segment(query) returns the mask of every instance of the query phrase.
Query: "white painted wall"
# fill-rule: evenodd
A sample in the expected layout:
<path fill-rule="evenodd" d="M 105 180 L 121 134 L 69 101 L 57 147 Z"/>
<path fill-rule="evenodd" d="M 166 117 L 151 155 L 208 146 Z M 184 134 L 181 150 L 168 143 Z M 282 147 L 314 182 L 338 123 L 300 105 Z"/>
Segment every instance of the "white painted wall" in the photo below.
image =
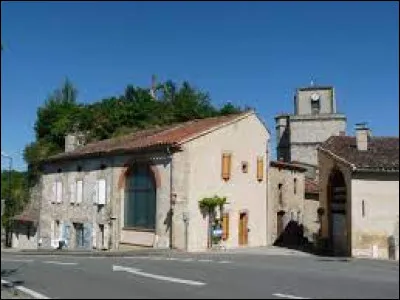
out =
<path fill-rule="evenodd" d="M 367 256 L 371 256 L 373 246 L 378 247 L 378 251 L 377 256 L 386 258 L 388 249 L 387 240 L 390 236 L 398 236 L 399 204 L 399 181 L 389 177 L 377 177 L 375 178 L 352 179 L 351 183 L 352 187 L 352 231 L 355 236 L 353 240 L 353 251 L 354 255 Z M 365 204 L 365 217 L 362 216 L 362 203 L 363 199 Z"/>
<path fill-rule="evenodd" d="M 227 197 L 229 203 L 226 208 L 230 215 L 230 233 L 225 245 L 229 248 L 238 247 L 238 236 L 239 214 L 241 210 L 247 210 L 249 218 L 249 246 L 257 246 L 266 245 L 266 220 L 267 212 L 266 208 L 267 196 L 267 167 L 269 163 L 267 152 L 270 137 L 269 133 L 257 116 L 253 114 L 241 120 L 187 143 L 184 150 L 189 152 L 190 162 L 188 201 L 187 208 L 190 214 L 189 235 L 189 251 L 205 250 L 207 246 L 207 218 L 203 218 L 198 203 L 203 197 L 211 197 L 215 195 Z M 224 151 L 232 152 L 231 177 L 226 183 L 221 177 L 221 158 Z M 256 176 L 257 156 L 263 156 L 265 169 L 263 181 L 258 182 Z M 241 167 L 241 161 L 248 161 L 248 173 L 243 173 Z"/>

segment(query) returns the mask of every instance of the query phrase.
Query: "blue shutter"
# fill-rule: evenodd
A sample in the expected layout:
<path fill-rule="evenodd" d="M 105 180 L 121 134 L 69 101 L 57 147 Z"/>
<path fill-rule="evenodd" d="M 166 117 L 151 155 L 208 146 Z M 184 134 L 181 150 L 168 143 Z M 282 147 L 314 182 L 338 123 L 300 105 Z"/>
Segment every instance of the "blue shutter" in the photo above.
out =
<path fill-rule="evenodd" d="M 63 237 L 62 235 L 63 240 L 67 243 L 66 244 L 67 249 L 70 245 L 71 231 L 71 224 L 69 222 L 65 221 L 65 223 L 63 225 Z"/>
<path fill-rule="evenodd" d="M 83 247 L 90 250 L 92 247 L 92 224 L 90 223 L 84 223 L 83 233 L 84 235 L 83 240 L 84 238 L 84 243 Z"/>

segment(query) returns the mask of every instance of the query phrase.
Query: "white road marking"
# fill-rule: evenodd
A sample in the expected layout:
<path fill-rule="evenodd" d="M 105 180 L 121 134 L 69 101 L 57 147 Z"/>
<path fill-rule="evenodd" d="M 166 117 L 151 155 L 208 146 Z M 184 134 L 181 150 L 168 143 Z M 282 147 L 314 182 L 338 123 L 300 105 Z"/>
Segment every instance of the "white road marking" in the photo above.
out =
<path fill-rule="evenodd" d="M 185 259 L 180 259 L 180 261 L 185 262 L 191 262 L 195 260 L 192 258 L 187 258 Z"/>
<path fill-rule="evenodd" d="M 113 265 L 113 271 L 123 271 L 127 272 L 141 276 L 160 280 L 173 282 L 196 286 L 202 286 L 207 284 L 199 281 L 195 281 L 183 279 L 172 277 L 165 276 L 148 273 L 143 272 L 139 269 L 126 267 L 121 266 Z"/>
<path fill-rule="evenodd" d="M 36 299 L 52 299 L 44 295 L 30 289 L 23 286 L 17 286 L 14 288 Z M 12 284 L 11 283 L 5 280 L 1 279 L 2 286 L 4 284 L 10 285 L 8 284 Z"/>
<path fill-rule="evenodd" d="M 29 259 L 1 259 L 1 261 L 8 262 L 32 262 L 35 260 Z"/>
<path fill-rule="evenodd" d="M 198 262 L 212 262 L 212 260 L 210 259 L 199 259 Z"/>
<path fill-rule="evenodd" d="M 232 262 L 230 261 L 218 261 L 218 263 L 223 264 L 227 264 Z"/>
<path fill-rule="evenodd" d="M 43 263 L 48 264 L 66 265 L 76 265 L 79 263 L 73 262 L 67 262 L 51 261 L 43 261 Z"/>
<path fill-rule="evenodd" d="M 311 299 L 309 298 L 303 297 L 286 294 L 276 293 L 272 295 L 274 296 L 283 298 L 294 299 Z"/>

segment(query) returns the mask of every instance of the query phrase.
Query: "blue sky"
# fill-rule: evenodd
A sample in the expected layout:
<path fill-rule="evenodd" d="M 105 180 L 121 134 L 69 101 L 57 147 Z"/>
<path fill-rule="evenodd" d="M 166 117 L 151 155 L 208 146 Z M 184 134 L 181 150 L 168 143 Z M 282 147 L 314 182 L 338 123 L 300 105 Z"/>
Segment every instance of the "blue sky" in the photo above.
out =
<path fill-rule="evenodd" d="M 89 103 L 108 96 L 121 94 L 128 84 L 143 86 L 150 84 L 151 75 L 156 73 L 160 80 L 171 79 L 178 82 L 186 80 L 209 92 L 215 105 L 228 101 L 238 105 L 251 105 L 264 118 L 272 134 L 272 147 L 275 147 L 274 115 L 283 112 L 292 112 L 294 88 L 308 86 L 312 77 L 318 85 L 335 85 L 338 109 L 348 116 L 348 133 L 353 133 L 354 123 L 368 121 L 374 135 L 399 135 L 399 10 L 397 2 L 225 2 L 52 2 L 7 2 L 1 1 L 1 41 L 5 47 L 1 55 L 1 149 L 13 156 L 16 168 L 25 169 L 22 153 L 25 145 L 34 140 L 33 126 L 35 121 L 37 108 L 43 104 L 48 95 L 68 77 L 79 90 L 79 101 Z M 2 168 L 6 162 L 2 160 Z"/>

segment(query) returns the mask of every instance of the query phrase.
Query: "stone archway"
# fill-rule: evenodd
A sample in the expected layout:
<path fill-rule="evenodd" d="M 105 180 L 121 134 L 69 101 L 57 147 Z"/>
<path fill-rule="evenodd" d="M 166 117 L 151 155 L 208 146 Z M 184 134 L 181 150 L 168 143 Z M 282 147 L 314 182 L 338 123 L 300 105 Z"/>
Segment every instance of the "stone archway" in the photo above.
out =
<path fill-rule="evenodd" d="M 331 254 L 335 256 L 349 256 L 349 243 L 347 214 L 351 212 L 347 212 L 347 202 L 348 200 L 347 189 L 344 175 L 338 168 L 333 168 L 330 174 L 328 184 L 328 211 L 329 233 L 329 241 Z"/>

